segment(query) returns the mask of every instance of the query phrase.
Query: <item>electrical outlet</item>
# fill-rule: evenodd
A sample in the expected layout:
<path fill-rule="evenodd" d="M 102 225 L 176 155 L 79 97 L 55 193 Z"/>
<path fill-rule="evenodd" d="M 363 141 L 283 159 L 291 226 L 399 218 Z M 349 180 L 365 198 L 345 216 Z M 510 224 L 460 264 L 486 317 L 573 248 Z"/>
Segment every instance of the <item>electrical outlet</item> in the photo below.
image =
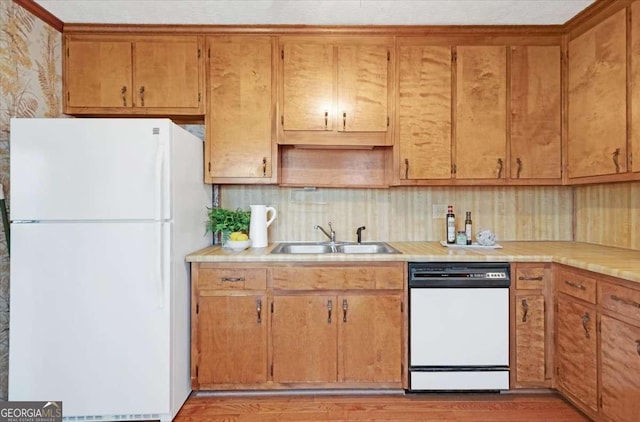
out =
<path fill-rule="evenodd" d="M 443 204 L 432 204 L 432 219 L 442 219 L 446 218 L 447 209 L 447 205 Z"/>

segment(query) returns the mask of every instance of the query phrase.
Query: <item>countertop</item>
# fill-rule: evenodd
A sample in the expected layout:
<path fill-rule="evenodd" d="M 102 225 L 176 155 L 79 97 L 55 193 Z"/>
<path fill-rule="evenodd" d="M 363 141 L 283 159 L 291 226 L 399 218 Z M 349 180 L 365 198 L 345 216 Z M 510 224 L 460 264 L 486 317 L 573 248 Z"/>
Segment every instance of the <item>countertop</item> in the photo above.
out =
<path fill-rule="evenodd" d="M 218 263 L 231 262 L 351 262 L 374 261 L 379 262 L 388 261 L 459 261 L 463 262 L 486 261 L 519 262 L 554 262 L 640 283 L 640 251 L 610 247 L 578 242 L 541 241 L 530 241 L 528 242 L 499 242 L 501 249 L 463 249 L 442 247 L 439 242 L 385 242 L 403 253 L 400 254 L 269 254 L 278 243 L 273 243 L 264 248 L 249 249 L 238 252 L 216 246 L 208 247 L 194 252 L 186 256 L 186 262 L 214 262 Z"/>

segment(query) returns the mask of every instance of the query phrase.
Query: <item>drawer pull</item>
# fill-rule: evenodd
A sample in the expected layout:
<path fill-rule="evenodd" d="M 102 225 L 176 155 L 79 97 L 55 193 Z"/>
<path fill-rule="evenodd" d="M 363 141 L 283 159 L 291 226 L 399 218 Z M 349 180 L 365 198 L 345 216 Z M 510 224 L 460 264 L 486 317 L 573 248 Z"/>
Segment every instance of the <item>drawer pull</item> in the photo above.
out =
<path fill-rule="evenodd" d="M 522 322 L 526 322 L 527 320 L 528 313 L 529 309 L 528 303 L 526 299 L 523 299 L 522 302 L 521 301 L 523 311 Z"/>
<path fill-rule="evenodd" d="M 611 299 L 617 302 L 619 302 L 626 305 L 632 306 L 638 308 L 640 308 L 640 303 L 630 300 L 622 298 L 616 295 L 611 295 Z"/>
<path fill-rule="evenodd" d="M 226 282 L 243 282 L 245 281 L 245 277 L 221 277 L 221 281 Z"/>
<path fill-rule="evenodd" d="M 585 313 L 582 317 L 582 322 L 583 328 L 585 332 L 585 336 L 586 338 L 590 338 L 590 334 L 588 325 L 590 321 L 590 317 L 589 313 Z"/>
<path fill-rule="evenodd" d="M 257 319 L 257 323 L 260 324 L 262 323 L 261 315 L 262 307 L 262 303 L 261 299 L 257 299 L 256 303 Z"/>
<path fill-rule="evenodd" d="M 348 304 L 347 299 L 343 299 L 343 323 L 346 323 L 347 321 L 347 316 Z"/>
<path fill-rule="evenodd" d="M 332 310 L 333 306 L 332 304 L 332 300 L 328 300 L 327 303 L 328 317 L 326 322 L 330 324 L 332 321 Z"/>
<path fill-rule="evenodd" d="M 582 290 L 586 290 L 586 287 L 581 284 L 572 282 L 567 280 L 565 280 L 565 284 L 566 284 L 572 287 Z"/>
<path fill-rule="evenodd" d="M 543 276 L 531 277 L 523 276 L 519 276 L 518 279 L 520 281 L 543 281 Z"/>

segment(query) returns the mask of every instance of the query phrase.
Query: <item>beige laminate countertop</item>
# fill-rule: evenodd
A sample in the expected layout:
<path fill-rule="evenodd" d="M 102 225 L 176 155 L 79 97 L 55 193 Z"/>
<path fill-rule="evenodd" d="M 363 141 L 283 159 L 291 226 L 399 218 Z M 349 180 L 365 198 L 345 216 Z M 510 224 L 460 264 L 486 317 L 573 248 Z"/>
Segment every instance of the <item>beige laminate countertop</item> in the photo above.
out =
<path fill-rule="evenodd" d="M 266 247 L 237 252 L 217 246 L 207 247 L 186 256 L 186 262 L 214 262 L 218 263 L 231 262 L 275 262 L 325 262 L 400 261 L 412 262 L 429 261 L 457 261 L 464 262 L 491 261 L 514 262 L 554 262 L 632 281 L 640 282 L 640 251 L 610 247 L 578 242 L 544 242 L 532 241 L 528 242 L 499 242 L 501 249 L 463 249 L 442 247 L 438 242 L 386 242 L 403 253 L 401 254 L 269 254 L 278 243 L 270 244 Z"/>

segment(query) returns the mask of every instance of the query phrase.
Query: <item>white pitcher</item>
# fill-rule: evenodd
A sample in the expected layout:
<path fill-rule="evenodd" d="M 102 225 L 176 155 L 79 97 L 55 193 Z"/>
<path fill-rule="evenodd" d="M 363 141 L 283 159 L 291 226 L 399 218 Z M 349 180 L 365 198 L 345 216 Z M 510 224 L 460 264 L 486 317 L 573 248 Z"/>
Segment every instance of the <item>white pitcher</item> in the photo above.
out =
<path fill-rule="evenodd" d="M 275 219 L 277 215 L 276 209 L 272 207 L 268 207 L 264 205 L 250 205 L 251 212 L 249 236 L 252 242 L 252 247 L 255 248 L 266 247 L 268 244 L 267 228 Z M 267 221 L 267 216 L 270 211 L 271 213 L 271 218 Z"/>

